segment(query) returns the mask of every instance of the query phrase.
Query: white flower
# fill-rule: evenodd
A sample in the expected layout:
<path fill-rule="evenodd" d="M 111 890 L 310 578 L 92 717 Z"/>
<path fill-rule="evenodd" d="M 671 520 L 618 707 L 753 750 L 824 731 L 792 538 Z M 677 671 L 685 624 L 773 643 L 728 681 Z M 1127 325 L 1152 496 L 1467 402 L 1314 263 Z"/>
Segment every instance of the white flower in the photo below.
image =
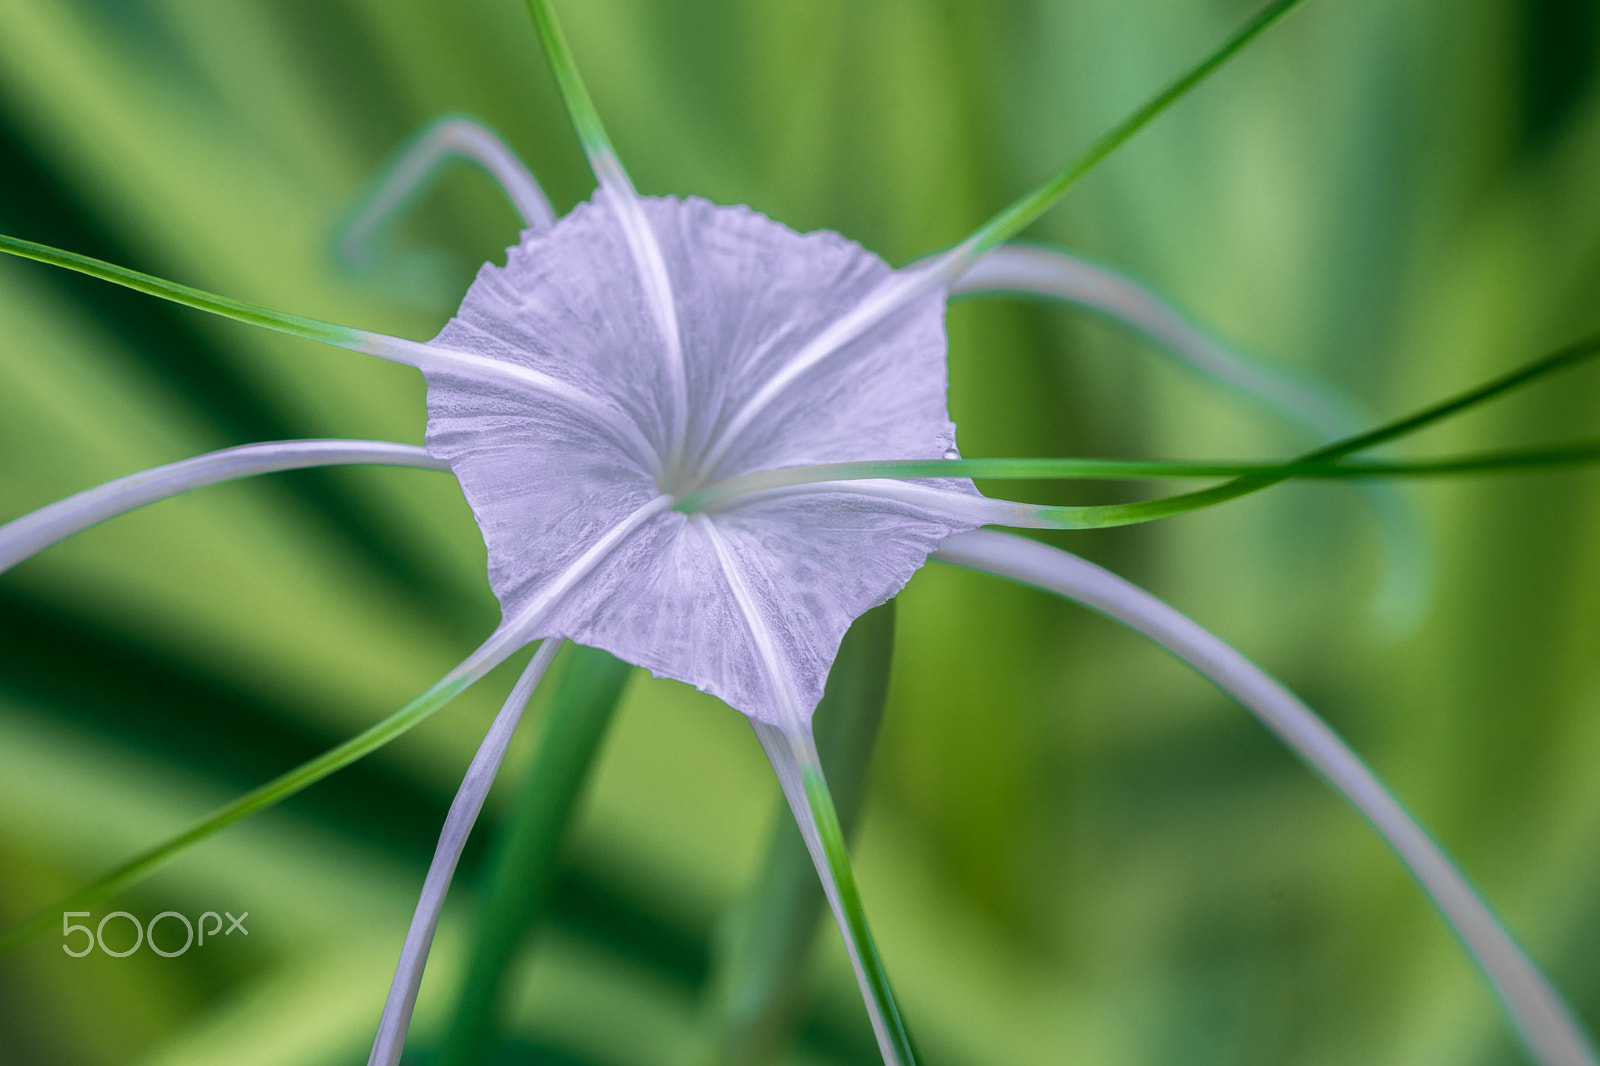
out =
<path fill-rule="evenodd" d="M 429 452 L 451 462 L 488 545 L 490 582 L 521 638 L 566 637 L 700 688 L 768 725 L 795 730 L 809 720 L 844 632 L 857 615 L 894 595 L 942 540 L 977 524 L 939 510 L 936 494 L 921 502 L 863 494 L 848 483 L 826 491 L 769 492 L 721 503 L 709 513 L 674 510 L 684 493 L 730 477 L 786 467 L 890 458 L 954 458 L 954 427 L 947 416 L 943 293 L 931 292 L 883 322 L 836 343 L 829 330 L 894 276 L 883 261 L 833 233 L 798 234 L 744 207 L 719 207 L 702 200 L 641 200 L 642 243 L 659 245 L 659 284 L 647 286 L 631 252 L 625 210 L 612 210 L 604 191 L 548 229 L 529 229 L 502 268 L 486 265 L 434 345 L 508 363 L 546 377 L 560 388 L 492 384 L 449 370 L 428 373 Z M 782 390 L 765 389 L 789 367 L 806 365 Z"/>
<path fill-rule="evenodd" d="M 893 596 L 930 555 L 1069 595 L 1153 636 L 1237 697 L 1351 799 L 1396 848 L 1484 966 L 1539 1059 L 1554 1066 L 1587 1066 L 1596 1060 L 1564 1006 L 1447 859 L 1354 755 L 1309 709 L 1234 651 L 1128 583 L 1057 550 L 975 526 L 1100 523 L 1087 509 L 1033 507 L 982 498 L 966 479 L 938 477 L 938 465 L 959 457 L 946 407 L 944 299 L 988 250 L 1037 215 L 1063 187 L 1292 5 L 1282 0 L 1060 176 L 949 253 L 899 272 L 835 233 L 798 234 L 746 208 L 637 196 L 604 140 L 544 4 L 532 5 L 601 183 L 596 198 L 553 224 L 537 184 L 487 131 L 451 122 L 437 128 L 397 170 L 400 186 L 415 182 L 441 150 L 467 152 L 498 176 L 530 225 L 503 267 L 484 266 L 453 321 L 429 344 L 314 322 L 238 303 L 10 237 L 0 247 L 243 320 L 404 362 L 422 369 L 428 382 L 428 451 L 374 442 L 295 442 L 235 449 L 123 479 L 0 527 L 0 569 L 93 522 L 196 485 L 271 470 L 335 462 L 391 462 L 453 470 L 489 547 L 489 579 L 505 617 L 483 646 L 418 701 L 334 752 L 248 796 L 101 883 L 122 885 L 206 833 L 312 782 L 406 729 L 524 645 L 545 638 L 475 758 L 445 824 L 372 1049 L 373 1063 L 397 1061 L 436 921 L 457 858 L 528 698 L 565 637 L 710 692 L 751 717 L 810 847 L 852 959 L 886 1063 L 911 1062 L 910 1046 L 870 938 L 808 728 L 843 633 L 860 613 Z M 1149 331 L 1188 340 L 1183 325 L 1137 290 L 1057 255 L 1000 251 L 967 285 L 1027 288 L 1088 302 Z M 405 198 L 391 186 L 373 201 L 378 216 Z M 1188 350 L 1215 364 L 1218 353 L 1191 343 Z"/>

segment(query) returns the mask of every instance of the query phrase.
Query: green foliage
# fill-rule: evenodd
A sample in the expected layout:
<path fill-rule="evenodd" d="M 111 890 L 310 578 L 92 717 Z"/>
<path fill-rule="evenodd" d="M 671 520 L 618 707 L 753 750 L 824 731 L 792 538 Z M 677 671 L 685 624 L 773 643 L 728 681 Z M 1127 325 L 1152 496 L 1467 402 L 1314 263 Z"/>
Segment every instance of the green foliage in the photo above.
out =
<path fill-rule="evenodd" d="M 1519 1061 L 1486 990 L 1386 850 L 1242 714 L 1148 646 L 1084 613 L 972 574 L 930 567 L 902 595 L 890 703 L 854 851 L 863 893 L 923 1063 Z M 1222 336 L 1282 363 L 1326 373 L 1385 413 L 1413 410 L 1593 330 L 1600 260 L 1600 101 L 1590 0 L 1487 0 L 1473 4 L 1309 3 L 1082 181 L 1033 231 L 1144 278 Z M 373 469 L 306 472 L 211 489 L 110 522 L 0 577 L 0 918 L 5 928 L 220 805 L 373 725 L 460 661 L 495 624 L 477 531 L 449 479 Z M 513 0 L 428 4 L 292 0 L 17 0 L 0 6 L 0 230 L 314 318 L 425 338 L 441 325 L 475 266 L 513 240 L 514 220 L 497 193 L 468 172 L 450 175 L 399 231 L 401 247 L 436 250 L 425 271 L 347 276 L 328 254 L 339 221 L 396 142 L 442 111 L 475 112 L 503 131 L 566 210 L 591 184 L 526 12 Z M 1413 489 L 1439 550 L 1441 593 L 1419 631 L 1394 643 L 1367 628 L 1374 536 L 1348 487 L 1300 484 L 1140 530 L 1049 535 L 1153 588 L 1229 638 L 1324 710 L 1461 861 L 1593 1027 L 1600 1027 L 1596 629 L 1600 624 L 1597 474 L 1568 471 L 1519 479 L 1431 481 Z M 606 0 L 560 7 L 596 105 L 640 189 L 748 203 L 798 228 L 834 227 L 899 263 L 954 242 L 1057 169 L 1249 16 L 1251 5 L 1200 0 L 1011 3 Z M 510 678 L 496 675 L 384 751 L 201 847 L 93 913 L 249 909 L 251 931 L 178 957 L 66 958 L 50 935 L 0 961 L 0 1031 L 7 1063 L 346 1062 L 362 1056 L 448 797 Z M 507 1061 L 686 1062 L 710 1054 L 703 999 L 715 929 L 751 888 L 780 799 L 744 722 L 698 693 L 640 678 L 628 687 L 550 896 L 547 927 L 509 965 Z M 340 435 L 421 441 L 421 385 L 414 371 L 222 324 L 84 279 L 0 263 L 0 519 L 128 471 L 251 440 Z M 1237 401 L 1166 368 L 1133 343 L 1073 314 L 986 297 L 951 310 L 953 405 L 965 454 L 1261 458 L 1297 450 Z M 1600 378 L 1590 369 L 1431 431 L 1388 459 L 1536 446 L 1600 434 Z M 836 933 L 824 927 L 803 983 L 793 1062 L 866 1062 L 873 1051 Z M 483 847 L 468 852 L 422 994 L 415 1047 L 442 1042 L 486 889 Z M 507 826 L 532 750 L 515 748 L 478 836 Z M 994 490 L 1050 503 L 1113 502 L 1116 489 L 995 482 Z"/>

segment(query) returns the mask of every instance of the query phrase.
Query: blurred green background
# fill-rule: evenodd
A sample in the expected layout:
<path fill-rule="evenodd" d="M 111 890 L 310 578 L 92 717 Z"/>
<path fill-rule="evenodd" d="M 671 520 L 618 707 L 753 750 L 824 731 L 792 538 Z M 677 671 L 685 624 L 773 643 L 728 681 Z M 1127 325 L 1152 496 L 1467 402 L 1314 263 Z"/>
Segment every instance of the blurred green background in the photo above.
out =
<path fill-rule="evenodd" d="M 855 851 L 867 906 L 926 1065 L 1524 1062 L 1486 987 L 1397 861 L 1346 807 L 1238 708 L 1143 640 L 1045 595 L 932 565 L 901 596 L 891 695 Z M 1130 272 L 1243 350 L 1324 376 L 1394 416 L 1592 330 L 1600 319 L 1600 4 L 1592 0 L 1312 0 L 1081 184 L 1033 233 Z M 515 240 L 515 216 L 481 174 L 452 171 L 400 226 L 387 266 L 356 277 L 332 264 L 332 235 L 390 151 L 418 126 L 448 110 L 478 114 L 508 137 L 564 212 L 592 188 L 519 0 L 9 0 L 0 6 L 0 229 L 285 310 L 425 339 L 444 322 L 476 266 Z M 209 488 L 103 525 L 0 577 L 0 925 L 9 926 L 230 798 L 349 736 L 425 689 L 496 622 L 478 534 L 451 478 L 417 471 L 344 468 Z M 1159 525 L 1052 538 L 1149 587 L 1237 645 L 1322 710 L 1457 858 L 1587 1021 L 1600 1027 L 1600 473 L 1569 471 L 1410 486 L 1438 563 L 1430 610 L 1413 633 L 1388 633 L 1368 613 L 1380 559 L 1372 519 L 1351 487 L 1302 484 Z M 798 229 L 835 228 L 899 264 L 957 240 L 1218 42 L 1253 9 L 1244 0 L 588 0 L 557 5 L 613 138 L 641 190 L 748 203 Z M 94 910 L 249 912 L 248 930 L 178 957 L 66 958 L 54 932 L 0 961 L 0 1063 L 324 1064 L 362 1062 L 444 809 L 511 676 L 505 669 L 412 734 Z M 519 953 L 507 1062 L 692 1065 L 709 1061 L 704 984 L 717 933 L 751 883 L 781 805 L 741 716 L 683 686 L 634 676 L 580 814 L 545 928 Z M 130 471 L 228 445 L 303 435 L 422 440 L 422 382 L 413 371 L 224 323 L 27 262 L 0 265 L 0 520 Z M 952 407 L 968 456 L 1277 457 L 1302 444 L 1277 423 L 1091 316 L 1005 297 L 951 307 Z M 1600 373 L 1589 369 L 1402 444 L 1401 455 L 1561 440 L 1600 430 Z M 819 923 L 791 1062 L 866 1063 L 876 1057 L 836 931 Z M 486 848 L 528 750 L 521 737 L 462 867 L 425 982 L 410 1049 L 427 1062 L 456 989 Z M 1126 498 L 1116 486 L 990 486 L 1064 503 Z"/>

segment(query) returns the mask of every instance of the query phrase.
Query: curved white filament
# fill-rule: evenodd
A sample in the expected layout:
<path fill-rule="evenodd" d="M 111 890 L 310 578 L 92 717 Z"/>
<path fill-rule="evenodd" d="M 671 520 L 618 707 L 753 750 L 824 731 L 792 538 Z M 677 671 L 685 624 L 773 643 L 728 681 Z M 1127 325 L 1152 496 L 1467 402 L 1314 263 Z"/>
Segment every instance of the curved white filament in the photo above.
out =
<path fill-rule="evenodd" d="M 688 423 L 688 403 L 687 380 L 675 298 L 659 243 L 644 213 L 637 193 L 617 158 L 606 146 L 588 146 L 591 166 L 606 198 L 622 229 L 645 294 L 665 347 L 666 367 L 671 406 L 668 427 L 668 469 L 681 465 Z"/>
<path fill-rule="evenodd" d="M 388 442 L 351 440 L 300 440 L 246 445 L 213 452 L 132 474 L 84 491 L 16 519 L 0 527 L 0 572 L 72 535 L 109 518 L 195 488 L 259 474 L 312 467 L 351 464 L 395 465 L 449 471 L 449 463 L 432 458 L 422 447 Z"/>
<path fill-rule="evenodd" d="M 888 1024 L 867 977 L 860 946 L 856 943 L 810 801 L 803 784 L 802 771 L 810 768 L 820 776 L 820 764 L 809 727 L 798 734 L 792 734 L 751 717 L 750 723 L 778 779 L 782 792 L 811 858 L 842 937 L 885 1066 L 905 1066 L 890 1035 Z"/>
<path fill-rule="evenodd" d="M 978 530 L 946 540 L 934 558 L 1019 581 L 1073 599 L 1143 633 L 1197 669 L 1244 706 L 1340 792 L 1370 821 L 1420 882 L 1490 980 L 1535 1059 L 1544 1066 L 1597 1066 L 1595 1051 L 1564 1002 L 1450 860 L 1358 757 L 1311 709 L 1237 651 L 1162 601 L 1110 572 L 1063 551 L 1018 536 Z"/>
<path fill-rule="evenodd" d="M 1223 345 L 1148 288 L 1118 272 L 1055 249 L 1010 243 L 991 250 L 951 283 L 951 296 L 992 292 L 1012 292 L 1050 297 L 1102 314 L 1138 332 L 1194 370 L 1229 387 L 1313 432 L 1320 439 L 1338 439 L 1355 434 L 1373 422 L 1357 403 L 1288 370 L 1247 358 Z M 1374 601 L 1375 612 L 1394 632 L 1410 631 L 1421 619 L 1429 597 L 1431 563 L 1427 542 L 1417 514 L 1396 486 L 1366 483 L 1359 486 L 1376 512 L 1387 554 L 1384 579 Z"/>
<path fill-rule="evenodd" d="M 660 461 L 656 451 L 634 421 L 618 409 L 577 387 L 537 370 L 466 352 L 458 351 L 369 331 L 352 329 L 348 340 L 337 342 L 342 347 L 429 372 L 452 373 L 480 381 L 500 383 L 563 405 L 605 428 L 646 468 L 659 473 Z"/>
<path fill-rule="evenodd" d="M 812 769 L 820 776 L 820 764 L 808 724 L 803 721 L 793 687 L 769 627 L 745 580 L 741 567 L 712 520 L 703 513 L 692 516 L 689 522 L 711 543 L 728 585 L 741 611 L 763 669 L 776 693 L 787 720 L 782 728 L 751 718 L 751 723 L 773 767 L 817 871 L 846 947 L 886 1066 L 900 1066 L 900 1059 L 871 985 L 849 921 L 801 777 L 802 768 Z"/>
<path fill-rule="evenodd" d="M 1196 370 L 1285 412 L 1322 436 L 1340 439 L 1369 422 L 1352 403 L 1327 395 L 1275 368 L 1248 360 L 1219 343 L 1149 289 L 1116 271 L 1054 249 L 1016 244 L 997 247 L 970 267 L 950 288 L 952 296 L 1003 291 L 1049 296 L 1105 315 L 1136 330 Z"/>
<path fill-rule="evenodd" d="M 439 912 L 462 846 L 479 810 L 525 702 L 556 651 L 560 641 L 546 639 L 493 726 L 452 805 L 406 940 L 369 1061 L 369 1066 L 391 1066 L 398 1061 Z M 506 621 L 458 672 L 493 655 L 497 662 L 530 639 L 530 635 L 567 593 L 643 523 L 671 505 L 671 497 L 662 495 L 637 508 L 564 569 L 515 619 Z"/>
<path fill-rule="evenodd" d="M 369 1059 L 369 1066 L 394 1066 L 399 1060 L 443 904 L 465 843 L 482 808 L 524 710 L 563 642 L 555 638 L 544 641 L 520 676 L 470 764 L 449 809 L 400 956 Z"/>
<path fill-rule="evenodd" d="M 400 150 L 354 220 L 348 226 L 339 243 L 340 254 L 351 263 L 364 261 L 373 235 L 389 221 L 438 173 L 443 164 L 456 157 L 480 165 L 497 183 L 527 227 L 546 227 L 555 221 L 555 213 L 536 179 L 508 145 L 483 123 L 464 116 L 450 116 L 424 128 Z"/>

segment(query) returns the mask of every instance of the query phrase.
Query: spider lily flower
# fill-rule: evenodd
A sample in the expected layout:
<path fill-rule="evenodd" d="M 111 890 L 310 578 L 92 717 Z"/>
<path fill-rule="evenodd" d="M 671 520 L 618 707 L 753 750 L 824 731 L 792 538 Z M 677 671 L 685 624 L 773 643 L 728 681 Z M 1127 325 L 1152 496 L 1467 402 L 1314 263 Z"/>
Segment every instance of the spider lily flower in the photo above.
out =
<path fill-rule="evenodd" d="M 886 1064 L 913 1062 L 909 1040 L 872 941 L 808 725 L 841 638 L 854 617 L 893 596 L 931 555 L 1068 596 L 1141 629 L 1231 692 L 1357 805 L 1409 865 L 1487 972 L 1540 1063 L 1579 1066 L 1597 1061 L 1565 1006 L 1437 847 L 1317 716 L 1232 650 L 1142 592 L 1062 551 L 976 528 L 992 524 L 1059 528 L 1127 520 L 987 499 L 963 476 L 856 476 L 840 466 L 957 463 L 955 430 L 946 410 L 944 299 L 995 245 L 1033 218 L 1065 184 L 1060 179 L 948 253 L 899 271 L 834 233 L 799 234 L 746 208 L 638 196 L 605 140 L 545 6 L 533 5 L 601 186 L 593 200 L 553 223 L 537 183 L 489 132 L 455 119 L 420 139 L 358 222 L 350 247 L 359 246 L 446 153 L 466 154 L 499 178 L 529 225 L 503 267 L 484 266 L 451 323 L 431 342 L 415 342 L 272 312 L 8 237 L 0 247 L 248 322 L 413 365 L 427 377 L 428 451 L 377 442 L 290 442 L 233 449 L 117 481 L 0 527 L 0 568 L 109 515 L 206 483 L 299 466 L 364 461 L 450 470 L 460 482 L 489 549 L 489 581 L 504 610 L 501 624 L 468 659 L 397 715 L 295 774 L 265 787 L 121 872 L 125 883 L 193 840 L 296 790 L 399 733 L 531 642 L 543 640 L 470 767 L 442 831 L 373 1046 L 371 1063 L 397 1062 L 446 887 L 518 717 L 561 640 L 573 639 L 716 695 L 750 718 L 810 850 L 847 947 Z M 1148 302 L 1135 311 L 1082 285 L 1073 297 L 1148 328 Z M 1061 296 L 1064 281 L 1013 271 L 1003 287 Z M 1216 55 L 1224 58 L 1293 2 L 1283 0 Z M 780 484 L 762 477 L 797 467 L 821 471 Z M 989 282 L 1020 259 L 1002 252 L 989 266 Z M 1156 112 L 1147 109 L 1119 135 L 1123 139 Z"/>

